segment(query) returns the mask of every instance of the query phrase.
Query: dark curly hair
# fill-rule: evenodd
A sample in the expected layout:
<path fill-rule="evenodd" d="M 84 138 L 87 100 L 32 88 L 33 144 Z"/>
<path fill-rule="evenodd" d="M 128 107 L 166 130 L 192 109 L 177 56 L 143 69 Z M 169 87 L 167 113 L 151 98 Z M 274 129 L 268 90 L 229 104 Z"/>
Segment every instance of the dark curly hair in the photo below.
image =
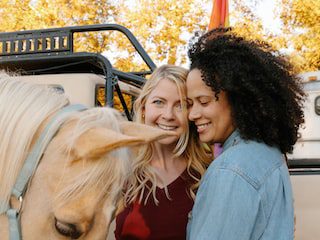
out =
<path fill-rule="evenodd" d="M 213 90 L 217 99 L 221 91 L 226 91 L 231 108 L 233 121 L 242 138 L 251 140 L 262 141 L 271 146 L 276 146 L 280 149 L 282 153 L 292 152 L 293 146 L 297 140 L 297 132 L 299 127 L 304 121 L 302 108 L 304 97 L 305 96 L 299 80 L 292 72 L 292 67 L 285 58 L 275 51 L 267 44 L 263 42 L 253 41 L 248 41 L 234 34 L 230 28 L 222 28 L 212 30 L 199 38 L 189 49 L 188 54 L 191 61 L 191 70 L 196 68 L 201 71 L 203 81 Z"/>

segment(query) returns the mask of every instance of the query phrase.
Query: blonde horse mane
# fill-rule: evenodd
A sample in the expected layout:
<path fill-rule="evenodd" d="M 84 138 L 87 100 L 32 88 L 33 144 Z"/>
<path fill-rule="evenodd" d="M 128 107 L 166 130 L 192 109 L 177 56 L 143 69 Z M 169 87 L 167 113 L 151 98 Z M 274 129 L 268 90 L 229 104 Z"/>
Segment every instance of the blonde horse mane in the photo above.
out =
<path fill-rule="evenodd" d="M 38 130 L 42 123 L 60 109 L 69 103 L 66 96 L 46 86 L 23 82 L 15 79 L 1 71 L 0 76 L 0 180 L 0 213 L 7 210 L 11 194 L 11 190 L 20 171 L 33 142 Z M 111 152 L 102 158 L 108 158 L 108 161 L 96 161 L 93 167 L 83 169 L 82 173 L 67 186 L 60 191 L 57 198 L 63 203 L 69 199 L 89 190 L 94 186 L 103 186 L 100 197 L 104 196 L 108 193 L 114 194 L 118 194 L 121 185 L 127 176 L 127 172 L 129 168 L 129 154 L 127 149 L 119 149 Z M 58 125 L 62 122 L 69 123 L 73 121 L 76 125 L 73 129 L 72 133 L 58 148 L 67 148 L 67 151 L 71 151 L 73 144 L 78 137 L 87 130 L 94 127 L 105 127 L 113 129 L 120 132 L 119 126 L 119 122 L 122 118 L 119 113 L 112 109 L 103 108 L 95 108 L 79 113 L 73 113 L 66 115 L 64 119 L 60 119 L 53 125 Z M 55 131 L 57 127 L 53 126 L 48 133 Z M 46 143 L 51 139 L 45 138 Z"/>
<path fill-rule="evenodd" d="M 87 167 L 86 163 L 87 159 L 81 159 L 82 163 L 82 171 L 73 179 L 69 179 L 68 184 L 59 191 L 55 200 L 61 205 L 72 199 L 76 198 L 83 193 L 88 193 L 92 189 L 100 189 L 99 195 L 95 198 L 101 199 L 108 196 L 114 201 L 116 202 L 118 194 L 122 191 L 122 187 L 129 174 L 129 170 L 131 166 L 129 150 L 126 148 L 119 148 L 109 152 L 99 160 L 90 165 L 92 167 Z M 109 108 L 94 108 L 77 114 L 69 118 L 66 122 L 67 125 L 70 122 L 76 122 L 71 134 L 58 146 L 56 146 L 58 151 L 71 152 L 77 139 L 89 129 L 101 127 L 111 129 L 117 132 L 121 132 L 120 129 L 119 122 L 124 121 L 124 118 L 116 110 Z M 64 176 L 62 173 L 62 179 Z"/>
<path fill-rule="evenodd" d="M 0 76 L 0 149 L 0 212 L 5 211 L 8 207 L 10 197 L 12 188 L 29 150 L 33 139 L 42 122 L 59 109 L 68 104 L 67 97 L 46 86 L 37 85 L 23 82 L 17 80 L 1 71 Z"/>

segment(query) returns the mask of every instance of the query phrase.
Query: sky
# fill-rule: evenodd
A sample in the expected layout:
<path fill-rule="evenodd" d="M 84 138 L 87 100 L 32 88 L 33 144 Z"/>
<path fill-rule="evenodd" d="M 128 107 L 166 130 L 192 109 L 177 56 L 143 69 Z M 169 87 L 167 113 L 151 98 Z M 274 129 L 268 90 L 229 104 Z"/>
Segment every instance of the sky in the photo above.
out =
<path fill-rule="evenodd" d="M 276 17 L 274 13 L 276 5 L 276 1 L 274 0 L 261 0 L 261 2 L 258 6 L 257 12 L 258 16 L 262 19 L 264 27 L 269 30 L 276 33 L 280 32 L 280 19 Z M 233 0 L 229 0 L 231 1 Z"/>
<path fill-rule="evenodd" d="M 279 18 L 275 16 L 276 3 L 280 0 L 256 0 L 257 4 L 256 9 L 254 12 L 261 18 L 263 25 L 265 29 L 275 33 L 280 33 L 280 28 L 281 22 Z M 233 2 L 238 0 L 229 0 L 229 12 L 233 12 Z M 254 0 L 245 0 L 248 6 L 253 7 L 253 4 Z M 230 23 L 232 27 L 232 20 L 234 19 L 230 19 Z"/>
<path fill-rule="evenodd" d="M 248 6 L 253 7 L 253 2 L 257 2 L 256 10 L 253 12 L 257 13 L 258 17 L 260 17 L 263 23 L 264 28 L 274 33 L 280 33 L 280 30 L 281 22 L 278 16 L 277 18 L 275 13 L 276 7 L 276 3 L 280 1 L 278 0 L 244 0 Z M 209 17 L 211 15 L 212 7 L 214 0 L 208 0 L 209 4 L 208 3 L 205 7 Z M 229 13 L 233 11 L 233 3 L 238 0 L 228 0 L 229 4 Z M 230 20 L 230 24 L 232 27 L 232 21 L 236 20 L 231 18 Z"/>

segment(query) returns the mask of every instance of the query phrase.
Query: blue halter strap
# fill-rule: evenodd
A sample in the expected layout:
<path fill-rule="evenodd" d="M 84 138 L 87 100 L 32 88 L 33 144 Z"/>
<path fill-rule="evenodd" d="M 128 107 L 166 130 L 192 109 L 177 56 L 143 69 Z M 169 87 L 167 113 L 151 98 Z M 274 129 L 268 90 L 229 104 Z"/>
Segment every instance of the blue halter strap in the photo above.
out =
<path fill-rule="evenodd" d="M 20 209 L 22 205 L 24 195 L 26 191 L 28 183 L 32 177 L 39 163 L 46 146 L 43 139 L 52 139 L 55 135 L 63 123 L 63 121 L 57 121 L 65 118 L 69 114 L 73 112 L 82 111 L 87 108 L 82 105 L 69 105 L 58 111 L 50 121 L 42 132 L 25 161 L 23 166 L 16 180 L 16 182 L 12 190 L 12 196 L 19 200 L 20 204 L 19 209 L 14 209 L 11 205 L 6 212 L 9 222 L 9 232 L 10 240 L 19 240 L 23 238 L 21 238 L 20 217 Z M 54 131 L 48 131 L 55 127 Z"/>

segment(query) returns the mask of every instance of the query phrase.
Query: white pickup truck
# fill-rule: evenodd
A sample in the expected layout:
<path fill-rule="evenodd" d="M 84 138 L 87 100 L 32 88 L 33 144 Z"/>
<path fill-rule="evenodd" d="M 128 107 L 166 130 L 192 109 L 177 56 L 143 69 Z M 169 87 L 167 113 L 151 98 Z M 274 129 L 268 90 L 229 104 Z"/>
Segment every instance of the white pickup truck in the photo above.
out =
<path fill-rule="evenodd" d="M 295 202 L 296 228 L 295 239 L 308 240 L 320 240 L 320 229 L 319 225 L 320 217 L 320 138 L 320 71 L 299 74 L 303 81 L 304 90 L 307 94 L 304 111 L 305 119 L 305 125 L 299 130 L 300 137 L 295 146 L 292 154 L 288 155 L 289 161 L 289 167 L 293 189 Z"/>
<path fill-rule="evenodd" d="M 16 32 L 10 33 L 0 33 L 0 69 L 18 71 L 23 75 L 18 77 L 33 82 L 51 85 L 69 96 L 71 103 L 81 103 L 90 107 L 105 105 L 118 108 L 131 120 L 132 103 L 138 94 L 142 85 L 145 81 L 145 76 L 151 73 L 156 67 L 152 60 L 129 30 L 121 26 L 113 24 L 96 25 Z M 319 225 L 320 217 L 320 86 L 320 71 L 300 74 L 304 81 L 304 89 L 308 96 L 305 105 L 305 125 L 300 130 L 300 138 L 295 146 L 293 153 L 287 157 L 294 192 L 296 224 L 295 239 L 302 240 L 320 240 L 320 229 Z M 114 68 L 106 57 L 99 53 L 73 52 L 74 33 L 93 31 L 120 31 L 127 37 L 150 70 L 139 72 L 123 72 Z M 109 240 L 114 239 L 112 230 L 108 236 Z M 116 100 L 120 104 L 115 104 Z M 119 97 L 114 98 L 115 94 Z"/>
<path fill-rule="evenodd" d="M 157 67 L 135 37 L 129 30 L 122 26 L 115 24 L 99 24 L 97 25 L 92 25 L 24 31 L 0 33 L 0 69 L 7 70 L 16 73 L 17 71 L 22 79 L 50 85 L 55 88 L 66 93 L 69 97 L 72 103 L 81 103 L 90 107 L 107 105 L 111 107 L 116 107 L 120 110 L 131 120 L 131 106 L 136 96 L 139 94 L 140 88 L 146 80 L 145 76 L 150 74 Z M 145 69 L 132 72 L 122 71 L 113 67 L 110 60 L 102 53 L 90 52 L 78 52 L 74 51 L 74 46 L 79 37 L 84 37 L 88 33 L 97 32 L 101 33 L 115 31 L 122 33 L 127 38 L 142 60 Z M 80 33 L 85 35 L 79 36 Z"/>

